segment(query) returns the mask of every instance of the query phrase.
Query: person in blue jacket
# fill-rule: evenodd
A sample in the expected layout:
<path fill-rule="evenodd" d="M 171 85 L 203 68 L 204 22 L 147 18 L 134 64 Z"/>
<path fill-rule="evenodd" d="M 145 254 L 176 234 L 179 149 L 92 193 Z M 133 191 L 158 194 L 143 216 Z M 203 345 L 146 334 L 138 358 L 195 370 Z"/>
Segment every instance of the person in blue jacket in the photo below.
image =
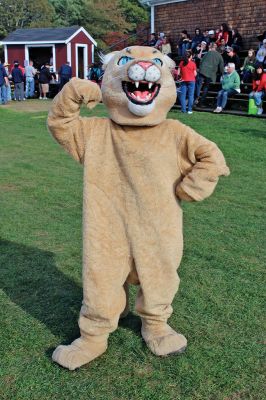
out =
<path fill-rule="evenodd" d="M 60 86 L 59 90 L 61 90 L 66 83 L 72 78 L 72 68 L 69 61 L 66 62 L 66 63 L 61 66 L 58 73 L 59 73 L 60 81 Z"/>

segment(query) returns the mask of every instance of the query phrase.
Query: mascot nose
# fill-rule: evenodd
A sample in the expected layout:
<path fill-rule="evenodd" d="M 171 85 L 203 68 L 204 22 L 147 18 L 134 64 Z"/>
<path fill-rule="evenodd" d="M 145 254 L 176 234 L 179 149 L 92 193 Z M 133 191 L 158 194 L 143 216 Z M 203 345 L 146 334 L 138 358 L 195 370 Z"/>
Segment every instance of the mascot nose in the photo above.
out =
<path fill-rule="evenodd" d="M 140 65 L 144 70 L 147 70 L 150 66 L 154 65 L 150 62 L 145 62 L 147 61 L 143 62 L 145 61 L 141 61 L 136 64 Z"/>

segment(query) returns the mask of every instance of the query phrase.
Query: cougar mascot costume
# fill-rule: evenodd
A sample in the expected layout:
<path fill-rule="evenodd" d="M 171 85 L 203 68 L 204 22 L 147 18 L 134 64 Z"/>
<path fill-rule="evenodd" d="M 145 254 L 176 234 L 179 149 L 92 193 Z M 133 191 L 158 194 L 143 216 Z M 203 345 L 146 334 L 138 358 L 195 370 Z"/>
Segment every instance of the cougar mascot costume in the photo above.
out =
<path fill-rule="evenodd" d="M 66 368 L 73 370 L 89 362 L 106 351 L 109 334 L 117 328 L 119 318 L 127 313 L 127 283 L 140 285 L 136 302 L 136 310 L 142 321 L 141 333 L 148 347 L 155 355 L 163 356 L 184 351 L 187 344 L 186 338 L 172 329 L 167 323 L 172 311 L 171 305 L 179 284 L 177 271 L 182 255 L 183 244 L 182 233 L 182 212 L 179 200 L 200 201 L 212 194 L 220 176 L 230 174 L 223 156 L 217 146 L 178 121 L 166 119 L 167 113 L 176 101 L 176 89 L 171 73 L 174 62 L 154 48 L 133 46 L 105 56 L 105 71 L 101 89 L 94 83 L 76 78 L 72 79 L 55 98 L 48 119 L 48 126 L 55 139 L 78 161 L 84 165 L 83 270 L 84 297 L 80 313 L 79 324 L 81 336 L 68 346 L 61 345 L 53 352 L 53 360 Z M 79 113 L 81 105 L 85 103 L 90 109 L 103 99 L 111 118 L 80 118 Z"/>

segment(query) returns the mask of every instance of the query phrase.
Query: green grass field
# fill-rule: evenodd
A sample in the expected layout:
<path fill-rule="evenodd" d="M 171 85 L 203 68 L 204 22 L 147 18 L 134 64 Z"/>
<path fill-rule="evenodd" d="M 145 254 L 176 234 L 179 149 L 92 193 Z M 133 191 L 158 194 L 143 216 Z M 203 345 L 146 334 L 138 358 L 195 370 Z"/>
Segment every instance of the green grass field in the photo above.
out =
<path fill-rule="evenodd" d="M 1 217 L 0 312 L 0 400 L 172 400 L 265 400 L 262 357 L 266 342 L 263 333 L 263 296 L 265 292 L 263 269 L 266 263 L 265 247 L 265 152 L 266 126 L 264 120 L 196 112 L 191 116 L 175 112 L 170 113 L 170 118 L 178 118 L 218 144 L 224 153 L 231 170 L 231 176 L 221 179 L 214 195 L 202 203 L 184 204 L 184 228 L 185 244 L 184 255 L 179 271 L 181 283 L 173 305 L 175 309 L 169 323 L 188 338 L 188 349 L 180 356 L 158 358 L 149 352 L 140 336 L 140 321 L 133 311 L 135 288 L 131 292 L 132 313 L 110 337 L 108 350 L 102 357 L 74 372 L 62 369 L 51 361 L 52 350 L 60 343 L 68 343 L 79 335 L 77 320 L 82 298 L 81 266 L 82 262 L 82 167 L 70 158 L 53 140 L 46 130 L 46 112 L 22 113 L 0 108 L 0 160 L 1 164 L 0 187 L 1 196 L 0 213 Z M 100 105 L 92 113 L 84 110 L 83 114 L 106 115 L 104 107 Z"/>

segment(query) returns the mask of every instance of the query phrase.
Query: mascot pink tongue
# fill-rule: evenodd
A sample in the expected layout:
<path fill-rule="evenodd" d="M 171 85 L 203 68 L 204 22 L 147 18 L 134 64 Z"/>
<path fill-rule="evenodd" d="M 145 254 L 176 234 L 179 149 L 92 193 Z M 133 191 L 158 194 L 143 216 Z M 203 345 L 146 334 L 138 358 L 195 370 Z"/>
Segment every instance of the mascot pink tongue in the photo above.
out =
<path fill-rule="evenodd" d="M 154 48 L 133 46 L 107 55 L 104 60 L 105 70 L 102 86 L 102 93 L 95 83 L 73 78 L 55 98 L 48 119 L 48 126 L 55 139 L 79 162 L 84 165 L 83 236 L 83 300 L 79 319 L 80 337 L 71 344 L 57 347 L 53 354 L 53 360 L 64 367 L 73 370 L 91 361 L 106 351 L 109 334 L 117 328 L 119 318 L 126 316 L 128 309 L 128 282 L 139 286 L 135 308 L 142 321 L 141 333 L 150 351 L 159 356 L 184 352 L 187 344 L 185 337 L 171 328 L 167 322 L 173 310 L 171 305 L 179 285 L 177 270 L 182 257 L 183 244 L 182 233 L 182 211 L 180 201 L 200 201 L 212 194 L 220 176 L 230 174 L 223 156 L 217 146 L 177 120 L 167 120 L 166 116 L 176 99 L 176 89 L 171 73 L 174 62 Z M 100 102 L 102 98 L 111 118 L 81 118 L 79 113 L 82 102 L 90 108 Z"/>

